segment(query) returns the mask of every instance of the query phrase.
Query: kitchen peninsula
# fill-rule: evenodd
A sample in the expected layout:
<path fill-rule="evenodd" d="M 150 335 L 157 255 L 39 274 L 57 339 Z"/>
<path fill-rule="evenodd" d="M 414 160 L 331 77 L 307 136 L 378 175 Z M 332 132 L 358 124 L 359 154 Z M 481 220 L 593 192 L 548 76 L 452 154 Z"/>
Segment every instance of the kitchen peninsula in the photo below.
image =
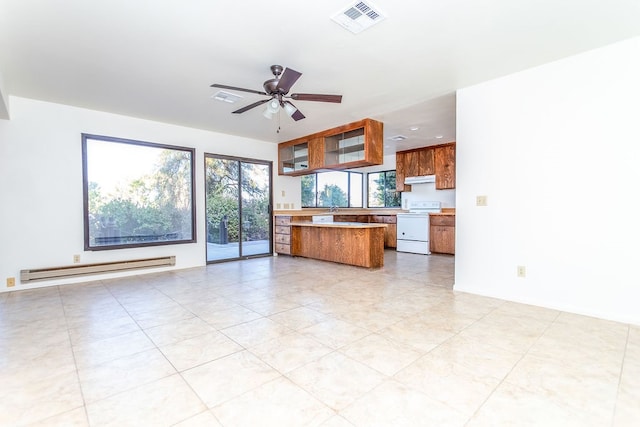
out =
<path fill-rule="evenodd" d="M 325 222 L 317 223 L 306 221 L 290 222 L 291 230 L 291 245 L 290 254 L 292 255 L 370 268 L 378 268 L 384 266 L 384 232 L 387 225 L 376 223 Z"/>

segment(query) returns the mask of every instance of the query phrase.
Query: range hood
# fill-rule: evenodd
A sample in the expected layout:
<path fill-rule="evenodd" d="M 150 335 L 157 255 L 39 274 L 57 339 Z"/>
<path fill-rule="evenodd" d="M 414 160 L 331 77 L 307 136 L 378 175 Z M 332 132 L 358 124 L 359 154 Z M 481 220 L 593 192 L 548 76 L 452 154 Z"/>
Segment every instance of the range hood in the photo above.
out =
<path fill-rule="evenodd" d="M 406 177 L 404 183 L 408 185 L 416 184 L 429 183 L 434 183 L 435 181 L 435 175 L 425 175 L 421 176 L 418 176 Z"/>

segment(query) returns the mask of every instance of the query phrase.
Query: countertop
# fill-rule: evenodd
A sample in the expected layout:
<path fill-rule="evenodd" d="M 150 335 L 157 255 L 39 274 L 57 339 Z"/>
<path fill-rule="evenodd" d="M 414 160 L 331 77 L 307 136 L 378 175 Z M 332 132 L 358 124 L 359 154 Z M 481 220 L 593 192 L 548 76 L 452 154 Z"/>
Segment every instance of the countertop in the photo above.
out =
<path fill-rule="evenodd" d="M 332 212 L 328 209 L 324 208 L 307 208 L 309 209 L 297 210 L 274 210 L 273 215 L 292 216 L 292 217 L 301 216 L 326 215 L 395 215 L 399 213 L 408 213 L 408 210 L 387 208 L 373 208 L 369 209 L 357 208 L 339 208 L 338 211 Z M 455 208 L 442 208 L 442 213 L 434 213 L 430 215 L 455 215 Z"/>
<path fill-rule="evenodd" d="M 408 211 L 400 209 L 380 208 L 369 209 L 355 208 L 339 208 L 338 211 L 332 212 L 328 209 L 324 208 L 307 208 L 309 209 L 297 210 L 274 210 L 273 215 L 294 216 L 331 215 L 395 215 L 399 213 L 408 212 Z"/>
<path fill-rule="evenodd" d="M 290 225 L 293 226 L 316 227 L 321 227 L 328 228 L 326 227 L 339 228 L 372 228 L 387 227 L 387 224 L 377 223 L 368 223 L 346 222 L 305 222 L 302 221 L 298 222 L 291 222 Z"/>
<path fill-rule="evenodd" d="M 455 208 L 442 208 L 442 212 L 438 213 L 430 213 L 430 215 L 435 216 L 450 216 L 455 215 Z"/>

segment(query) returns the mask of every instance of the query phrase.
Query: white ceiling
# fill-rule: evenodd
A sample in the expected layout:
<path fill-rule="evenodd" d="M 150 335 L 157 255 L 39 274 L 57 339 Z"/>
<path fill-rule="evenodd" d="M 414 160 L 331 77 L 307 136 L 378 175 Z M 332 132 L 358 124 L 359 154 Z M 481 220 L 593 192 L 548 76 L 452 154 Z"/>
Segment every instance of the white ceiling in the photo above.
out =
<path fill-rule="evenodd" d="M 455 90 L 640 34 L 640 0 L 374 0 L 370 3 L 387 16 L 383 21 L 355 36 L 329 18 L 354 3 L 348 0 L 297 1 L 293 0 L 248 1 L 205 0 L 0 0 L 0 74 L 4 79 L 4 94 L 32 98 L 265 140 L 276 143 L 368 117 L 385 122 L 385 138 L 401 134 L 408 138 L 403 142 L 386 144 L 386 153 L 455 140 Z M 238 115 L 230 112 L 264 97 L 236 91 L 244 99 L 233 105 L 210 98 L 218 90 L 208 87 L 215 83 L 261 90 L 263 82 L 272 77 L 269 66 L 277 63 L 304 73 L 290 92 L 343 94 L 342 104 L 299 101 L 294 103 L 308 118 L 295 122 L 282 113 L 277 134 L 278 119 L 268 120 L 262 116 L 263 106 Z"/>

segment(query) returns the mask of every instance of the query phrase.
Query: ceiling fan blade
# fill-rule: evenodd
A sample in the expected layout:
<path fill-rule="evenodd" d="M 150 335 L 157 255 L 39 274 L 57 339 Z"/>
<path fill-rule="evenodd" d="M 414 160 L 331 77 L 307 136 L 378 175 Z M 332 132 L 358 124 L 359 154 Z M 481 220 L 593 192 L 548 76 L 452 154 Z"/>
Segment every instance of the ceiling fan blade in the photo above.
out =
<path fill-rule="evenodd" d="M 290 114 L 290 116 L 293 120 L 297 121 L 305 118 L 305 117 L 295 105 L 289 101 L 284 101 L 280 103 L 282 107 L 288 115 L 289 114 L 288 107 L 289 106 L 293 108 L 294 110 L 292 114 Z"/>
<path fill-rule="evenodd" d="M 303 74 L 301 73 L 289 68 L 286 68 L 283 73 L 278 82 L 276 89 L 286 94 L 297 80 Z"/>
<path fill-rule="evenodd" d="M 214 87 L 218 88 L 234 90 L 246 92 L 263 95 L 267 95 L 266 93 L 262 91 L 258 91 L 250 89 L 243 88 L 225 85 L 217 84 L 213 84 L 209 87 Z"/>
<path fill-rule="evenodd" d="M 292 94 L 289 97 L 295 100 L 310 101 L 326 102 L 337 103 L 341 103 L 342 95 L 336 95 L 314 94 L 305 94 L 298 93 Z"/>
<path fill-rule="evenodd" d="M 298 121 L 305 118 L 305 116 L 299 111 L 301 110 L 296 109 L 296 110 L 292 116 L 291 116 L 293 120 Z"/>
<path fill-rule="evenodd" d="M 272 98 L 268 98 L 270 99 L 261 100 L 246 106 L 242 108 L 232 112 L 232 113 L 236 114 L 240 114 L 265 103 L 269 101 Z"/>

